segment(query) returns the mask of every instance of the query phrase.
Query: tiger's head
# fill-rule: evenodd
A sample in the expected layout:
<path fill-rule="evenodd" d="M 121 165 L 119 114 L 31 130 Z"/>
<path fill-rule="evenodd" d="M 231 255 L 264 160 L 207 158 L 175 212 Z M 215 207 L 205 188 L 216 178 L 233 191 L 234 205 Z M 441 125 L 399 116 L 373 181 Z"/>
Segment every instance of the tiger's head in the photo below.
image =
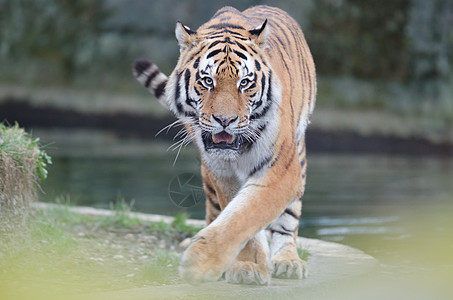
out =
<path fill-rule="evenodd" d="M 205 153 L 228 158 L 233 158 L 246 151 L 260 137 L 269 119 L 268 111 L 272 104 L 275 92 L 275 83 L 270 66 L 266 59 L 265 51 L 268 29 L 267 20 L 258 27 L 250 29 L 228 23 L 205 24 L 195 32 L 180 22 L 177 23 L 175 32 L 180 48 L 180 55 L 177 66 L 170 76 L 166 90 L 166 97 L 167 105 L 174 114 L 185 123 L 192 138 Z"/>

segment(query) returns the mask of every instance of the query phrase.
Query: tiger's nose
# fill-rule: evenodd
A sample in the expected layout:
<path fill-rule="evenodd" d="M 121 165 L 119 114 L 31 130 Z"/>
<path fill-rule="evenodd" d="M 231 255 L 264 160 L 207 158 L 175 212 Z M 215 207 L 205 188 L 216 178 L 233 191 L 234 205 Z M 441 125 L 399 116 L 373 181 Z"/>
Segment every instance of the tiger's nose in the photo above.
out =
<path fill-rule="evenodd" d="M 238 119 L 238 116 L 232 117 L 227 117 L 219 115 L 212 115 L 213 119 L 225 128 L 229 126 L 232 123 Z"/>

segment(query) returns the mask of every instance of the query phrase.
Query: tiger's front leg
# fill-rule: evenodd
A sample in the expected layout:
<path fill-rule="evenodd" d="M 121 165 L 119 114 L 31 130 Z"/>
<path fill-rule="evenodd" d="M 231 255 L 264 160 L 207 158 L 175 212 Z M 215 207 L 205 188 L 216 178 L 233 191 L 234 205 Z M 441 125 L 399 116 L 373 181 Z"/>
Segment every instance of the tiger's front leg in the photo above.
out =
<path fill-rule="evenodd" d="M 296 241 L 298 230 L 302 199 L 298 198 L 292 202 L 278 218 L 270 225 L 271 239 L 271 254 L 272 276 L 280 278 L 290 278 L 299 279 L 306 278 L 308 274 L 306 263 L 299 256 Z"/>
<path fill-rule="evenodd" d="M 238 266 L 232 265 L 235 259 L 251 238 L 280 215 L 292 200 L 301 196 L 303 187 L 300 180 L 301 172 L 298 161 L 288 162 L 277 163 L 266 171 L 259 179 L 250 178 L 237 194 L 214 221 L 196 235 L 188 249 L 184 252 L 180 266 L 180 273 L 182 277 L 192 283 L 217 280 L 230 266 L 234 268 Z M 281 172 L 282 167 L 286 168 L 285 172 Z"/>
<path fill-rule="evenodd" d="M 299 256 L 296 244 L 296 239 L 298 235 L 299 221 L 301 215 L 302 203 L 302 196 L 294 200 L 289 204 L 281 215 L 270 224 L 271 240 L 271 261 L 273 273 L 273 276 L 281 278 L 295 278 L 297 279 L 306 278 L 308 274 L 306 263 Z M 303 187 L 305 187 L 307 165 L 306 162 L 305 138 L 300 140 L 298 146 L 299 160 L 302 174 L 301 178 Z"/>
<path fill-rule="evenodd" d="M 269 246 L 264 231 L 262 230 L 252 237 L 242 249 L 236 258 L 235 262 L 231 265 L 225 273 L 225 278 L 227 282 L 233 283 L 256 284 L 260 285 L 269 284 L 271 276 L 269 266 Z M 224 178 L 220 181 L 202 164 L 203 185 L 206 197 L 206 222 L 208 225 L 214 221 L 231 200 L 238 192 L 240 183 L 232 179 L 228 179 Z"/>

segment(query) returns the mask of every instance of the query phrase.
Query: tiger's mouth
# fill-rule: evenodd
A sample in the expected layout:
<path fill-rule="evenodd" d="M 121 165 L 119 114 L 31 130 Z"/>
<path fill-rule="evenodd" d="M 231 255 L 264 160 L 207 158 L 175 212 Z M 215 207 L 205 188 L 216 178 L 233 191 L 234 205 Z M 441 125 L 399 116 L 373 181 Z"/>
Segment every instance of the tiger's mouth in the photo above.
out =
<path fill-rule="evenodd" d="M 239 150 L 240 145 L 239 140 L 235 135 L 230 134 L 225 131 L 221 131 L 220 133 L 214 134 L 208 132 L 204 132 L 202 135 L 205 148 L 206 149 L 220 149 Z"/>

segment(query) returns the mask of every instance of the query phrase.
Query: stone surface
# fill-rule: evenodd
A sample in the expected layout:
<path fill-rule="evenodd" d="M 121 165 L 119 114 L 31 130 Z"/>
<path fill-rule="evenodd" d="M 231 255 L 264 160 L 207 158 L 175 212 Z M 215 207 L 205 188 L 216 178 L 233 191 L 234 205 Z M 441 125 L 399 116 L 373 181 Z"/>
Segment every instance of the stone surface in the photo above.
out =
<path fill-rule="evenodd" d="M 344 280 L 373 272 L 378 266 L 377 260 L 359 250 L 340 244 L 305 238 L 299 238 L 298 243 L 311 254 L 308 259 L 309 277 L 302 280 L 279 279 L 273 278 L 270 286 L 253 286 L 229 284 L 223 281 L 201 284 L 197 286 L 186 284 L 173 285 L 93 294 L 73 299 L 107 299 L 111 300 L 128 299 L 138 300 L 155 299 L 280 299 L 322 298 L 323 293 L 329 291 L 330 294 L 334 288 Z"/>
<path fill-rule="evenodd" d="M 335 289 L 341 286 L 343 282 L 369 274 L 378 269 L 379 264 L 377 260 L 359 250 L 340 244 L 313 239 L 299 237 L 297 241 L 299 247 L 309 252 L 308 265 L 309 274 L 308 278 L 302 280 L 284 279 L 273 278 L 270 286 L 254 286 L 230 284 L 223 281 L 205 283 L 195 286 L 188 284 L 167 285 L 161 286 L 80 295 L 64 298 L 76 300 L 98 300 L 107 299 L 112 300 L 129 299 L 133 300 L 158 299 L 228 299 L 232 298 L 241 299 L 322 299 L 326 293 L 335 294 Z M 160 221 L 170 223 L 173 219 L 172 217 L 137 213 L 131 213 L 131 216 L 142 220 L 159 222 Z M 114 213 L 108 210 L 96 209 L 88 207 L 70 207 L 71 211 L 85 214 L 100 215 L 110 215 Z M 197 220 L 187 220 L 188 225 L 203 226 L 205 221 Z M 53 205 L 41 203 L 37 205 L 48 207 Z"/>

